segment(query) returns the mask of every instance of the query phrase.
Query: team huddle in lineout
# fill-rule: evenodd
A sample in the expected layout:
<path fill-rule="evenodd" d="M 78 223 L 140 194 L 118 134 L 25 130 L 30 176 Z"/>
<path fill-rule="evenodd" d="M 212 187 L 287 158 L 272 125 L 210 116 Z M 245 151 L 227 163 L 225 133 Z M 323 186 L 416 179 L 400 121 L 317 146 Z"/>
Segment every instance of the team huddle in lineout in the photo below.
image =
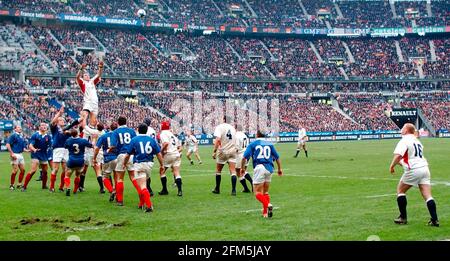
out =
<path fill-rule="evenodd" d="M 127 127 L 127 119 L 121 116 L 107 127 L 97 121 L 99 106 L 96 86 L 100 81 L 103 70 L 103 62 L 99 62 L 98 72 L 92 79 L 86 69 L 86 64 L 82 65 L 77 73 L 76 80 L 83 94 L 83 108 L 79 118 L 67 125 L 64 116 L 64 106 L 62 106 L 51 121 L 50 126 L 51 135 L 48 134 L 48 123 L 40 123 L 38 132 L 34 133 L 28 142 L 24 139 L 20 125 L 14 126 L 14 132 L 7 141 L 7 148 L 11 157 L 12 169 L 10 190 L 19 189 L 25 192 L 33 176 L 40 167 L 41 173 L 42 188 L 47 190 L 48 162 L 51 167 L 49 191 L 54 192 L 58 171 L 61 170 L 59 190 L 69 196 L 84 191 L 84 183 L 87 170 L 91 166 L 96 174 L 101 193 L 106 193 L 105 188 L 110 194 L 109 201 L 115 201 L 119 207 L 124 205 L 124 184 L 126 171 L 139 196 L 139 208 L 149 212 L 153 212 L 151 181 L 150 175 L 156 158 L 159 164 L 159 172 L 162 189 L 158 195 L 168 195 L 166 171 L 171 169 L 178 190 L 177 196 L 183 196 L 182 179 L 180 172 L 182 143 L 172 131 L 169 120 L 161 122 L 159 135 L 150 125 L 151 119 L 146 119 L 138 126 L 137 130 Z M 263 205 L 263 217 L 272 217 L 273 209 L 268 191 L 274 169 L 273 161 L 277 161 L 278 175 L 282 175 L 281 165 L 278 153 L 270 142 L 264 140 L 264 134 L 260 132 L 256 133 L 257 140 L 249 144 L 249 139 L 243 131 L 241 126 L 237 126 L 238 132 L 224 116 L 223 123 L 217 126 L 214 132 L 215 142 L 213 157 L 217 162 L 216 177 L 216 186 L 212 192 L 220 195 L 221 172 L 224 165 L 228 164 L 231 177 L 232 188 L 231 195 L 236 195 L 236 185 L 238 176 L 246 194 L 254 191 L 256 199 Z M 189 129 L 184 141 L 188 149 L 186 156 L 193 166 L 192 154 L 202 164 L 198 150 L 198 141 Z M 25 161 L 22 154 L 25 150 L 31 152 L 31 168 L 25 177 Z M 254 171 L 253 179 L 246 170 L 251 157 L 253 161 Z M 19 184 L 15 187 L 15 178 L 19 171 Z M 73 191 L 71 187 L 71 177 L 75 173 Z M 249 181 L 251 189 L 246 185 Z"/>
<path fill-rule="evenodd" d="M 67 196 L 84 191 L 84 182 L 87 170 L 91 166 L 96 174 L 101 193 L 110 192 L 110 202 L 116 201 L 118 206 L 124 206 L 124 181 L 126 171 L 139 196 L 139 208 L 149 212 L 153 212 L 151 181 L 150 175 L 156 158 L 159 164 L 159 172 L 162 189 L 158 195 L 168 195 L 166 172 L 171 169 L 178 192 L 177 196 L 183 196 L 182 179 L 180 169 L 183 144 L 171 130 L 171 126 L 169 120 L 161 122 L 159 135 L 150 125 L 152 120 L 146 119 L 138 126 L 137 130 L 127 127 L 127 118 L 120 116 L 117 121 L 105 126 L 97 121 L 99 106 L 96 86 L 100 81 L 103 70 L 103 62 L 100 62 L 98 72 L 92 79 L 86 69 L 86 65 L 82 65 L 77 73 L 76 80 L 84 95 L 83 108 L 78 119 L 66 126 L 63 106 L 56 114 L 50 124 L 51 137 L 47 132 L 48 124 L 40 123 L 38 132 L 34 133 L 28 142 L 24 139 L 20 125 L 14 127 L 14 132 L 7 141 L 7 148 L 11 157 L 12 168 L 10 189 L 15 190 L 15 177 L 19 172 L 19 184 L 17 188 L 26 191 L 31 178 L 40 167 L 42 174 L 42 188 L 47 190 L 47 180 L 48 162 L 51 162 L 50 191 L 54 193 L 58 172 L 61 168 L 59 191 L 64 192 Z M 249 138 L 243 131 L 242 126 L 232 126 L 229 118 L 225 116 L 222 123 L 215 128 L 214 135 L 215 139 L 212 157 L 216 162 L 216 185 L 212 192 L 220 195 L 221 175 L 224 166 L 228 163 L 232 188 L 231 195 L 235 196 L 238 177 L 243 187 L 243 192 L 253 192 L 263 206 L 262 217 L 273 217 L 273 206 L 270 201 L 269 190 L 275 161 L 279 177 L 283 175 L 280 158 L 273 144 L 266 140 L 263 132 L 257 131 L 255 141 L 249 143 Z M 435 202 L 431 194 L 430 172 L 414 125 L 407 123 L 402 127 L 402 137 L 394 151 L 394 157 L 390 166 L 390 172 L 394 175 L 396 165 L 400 165 L 405 169 L 397 188 L 397 200 L 400 216 L 393 221 L 397 224 L 407 224 L 406 193 L 412 186 L 418 186 L 425 201 L 431 217 L 428 225 L 439 226 Z M 191 157 L 193 153 L 199 164 L 202 164 L 198 151 L 198 141 L 189 129 L 185 141 L 188 148 L 187 157 L 193 166 L 194 162 Z M 308 158 L 306 144 L 308 137 L 304 126 L 299 126 L 297 151 L 293 157 L 297 158 L 302 148 Z M 24 151 L 31 151 L 31 168 L 22 184 L 25 173 Z M 247 171 L 250 158 L 253 164 L 253 179 Z M 75 173 L 73 192 L 71 188 L 71 176 Z M 251 189 L 246 185 L 249 181 Z"/>

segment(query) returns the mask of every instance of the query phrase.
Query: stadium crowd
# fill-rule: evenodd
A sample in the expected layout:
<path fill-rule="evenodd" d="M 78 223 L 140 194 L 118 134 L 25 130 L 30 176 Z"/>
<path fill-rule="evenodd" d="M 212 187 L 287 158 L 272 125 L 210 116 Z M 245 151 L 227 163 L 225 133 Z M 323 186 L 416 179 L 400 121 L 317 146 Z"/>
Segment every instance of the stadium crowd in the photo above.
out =
<path fill-rule="evenodd" d="M 241 101 L 235 117 L 246 117 L 254 108 L 246 107 L 250 100 L 258 101 L 264 98 L 270 105 L 272 99 L 277 99 L 279 103 L 280 126 L 282 131 L 295 131 L 299 125 L 308 126 L 308 129 L 316 131 L 332 131 L 398 129 L 386 116 L 386 112 L 394 106 L 391 102 L 387 102 L 388 97 L 392 101 L 400 99 L 401 107 L 416 107 L 421 108 L 424 114 L 436 129 L 445 129 L 450 127 L 449 97 L 448 92 L 442 92 L 419 94 L 401 94 L 385 97 L 375 93 L 353 93 L 358 87 L 370 91 L 385 87 L 389 88 L 391 84 L 385 83 L 364 85 L 356 84 L 352 86 L 341 86 L 346 91 L 329 94 L 335 96 L 341 108 L 352 120 L 345 117 L 329 104 L 305 97 L 298 97 L 295 93 L 291 94 L 270 92 L 265 89 L 258 92 L 235 92 L 232 88 L 239 88 L 241 84 L 233 83 L 209 83 L 195 82 L 191 85 L 203 86 L 202 98 L 203 106 L 206 110 L 210 100 L 217 99 L 221 101 L 224 109 L 221 113 L 226 113 L 227 99 Z M 63 82 L 64 87 L 57 87 L 60 83 L 53 79 L 28 78 L 25 85 L 7 77 L 1 77 L 0 84 L 0 99 L 4 99 L 6 105 L 1 108 L 0 115 L 7 118 L 22 121 L 25 128 L 33 131 L 40 119 L 50 119 L 56 110 L 55 104 L 65 104 L 68 111 L 79 112 L 81 108 L 82 94 L 72 81 Z M 191 107 L 193 103 L 194 92 L 181 91 L 172 86 L 179 86 L 186 87 L 190 85 L 182 82 L 146 82 L 136 81 L 135 85 L 146 83 L 152 85 L 140 85 L 148 87 L 156 85 L 165 86 L 171 86 L 176 91 L 168 92 L 163 89 L 152 89 L 138 90 L 138 96 L 128 99 L 129 95 L 121 96 L 119 85 L 125 86 L 125 81 L 105 79 L 103 85 L 99 87 L 99 100 L 101 104 L 99 116 L 100 122 L 110 122 L 119 115 L 126 115 L 130 120 L 129 125 L 134 127 L 146 117 L 151 116 L 156 126 L 164 117 L 172 118 L 179 113 L 179 105 L 176 99 L 185 99 Z M 409 93 L 414 92 L 419 85 L 413 86 L 399 84 L 398 88 Z M 26 86 L 31 86 L 46 89 L 34 94 Z M 435 90 L 437 86 L 430 84 L 429 88 L 423 85 L 424 89 Z M 208 88 L 215 85 L 221 87 L 218 92 Z M 245 85 L 252 88 L 265 86 L 260 84 Z M 270 119 L 272 111 L 269 104 L 267 114 Z M 300 85 L 296 88 L 302 89 L 311 87 L 304 85 Z M 229 88 L 228 95 L 224 95 L 223 88 Z M 199 108 L 192 108 L 192 113 L 198 112 Z M 449 89 L 447 84 L 445 88 Z"/>
<path fill-rule="evenodd" d="M 150 5 L 144 0 L 137 0 L 126 2 L 119 0 L 76 0 L 68 1 L 66 5 L 62 2 L 50 0 L 39 1 L 33 0 L 20 0 L 18 1 L 0 1 L 0 8 L 13 9 L 19 9 L 23 11 L 56 14 L 62 13 L 112 17 L 117 18 L 138 18 L 137 11 L 143 8 L 146 12 L 146 19 L 159 23 L 168 22 L 195 25 L 269 26 L 284 26 L 310 28 L 326 28 L 325 20 L 337 27 L 344 28 L 392 27 L 409 26 L 415 25 L 424 26 L 448 25 L 449 21 L 448 17 L 449 3 L 444 0 L 432 1 L 430 9 L 432 13 L 428 13 L 425 1 L 417 2 L 395 2 L 394 8 L 396 17 L 388 0 L 370 1 L 342 1 L 320 0 L 266 0 L 262 1 L 250 0 L 244 1 L 240 0 L 202 1 L 174 0 L 156 1 L 154 5 Z M 342 16 L 339 15 L 337 8 L 341 11 Z M 303 11 L 300 2 L 305 9 Z"/>
<path fill-rule="evenodd" d="M 96 72 L 98 60 L 102 58 L 105 62 L 104 75 L 130 75 L 150 77 L 169 77 L 227 79 L 288 79 L 292 80 L 312 78 L 317 79 L 394 79 L 443 77 L 449 70 L 448 51 L 450 40 L 446 38 L 429 39 L 405 37 L 399 39 L 400 52 L 396 47 L 396 39 L 355 39 L 345 40 L 329 38 L 310 40 L 290 38 L 250 38 L 207 36 L 195 36 L 182 33 L 175 34 L 138 32 L 113 29 L 104 29 L 88 30 L 76 28 L 47 28 L 26 25 L 19 27 L 8 24 L 8 30 L 0 34 L 3 39 L 8 39 L 8 45 L 36 45 L 40 50 L 1 54 L 0 59 L 6 64 L 15 65 L 24 64 L 28 73 L 57 73 L 74 73 L 82 63 L 88 64 L 89 71 Z M 8 35 L 19 35 L 22 37 L 12 37 Z"/>
<path fill-rule="evenodd" d="M 337 97 L 338 103 L 342 106 L 344 111 L 353 119 L 358 123 L 364 126 L 364 129 L 371 130 L 394 130 L 398 129 L 394 122 L 388 118 L 388 114 L 386 112 L 392 109 L 392 105 L 388 103 L 382 95 L 376 94 L 357 94 L 351 95 L 345 94 L 341 94 Z"/>

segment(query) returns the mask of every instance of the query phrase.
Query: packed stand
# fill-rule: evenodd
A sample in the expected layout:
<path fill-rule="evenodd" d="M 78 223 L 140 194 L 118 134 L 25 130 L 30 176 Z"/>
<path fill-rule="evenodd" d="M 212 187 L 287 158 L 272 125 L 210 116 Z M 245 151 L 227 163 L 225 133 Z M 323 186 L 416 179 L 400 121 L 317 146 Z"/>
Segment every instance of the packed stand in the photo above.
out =
<path fill-rule="evenodd" d="M 347 54 L 346 54 L 344 45 L 343 45 L 342 41 L 338 39 L 334 40 L 326 39 L 319 39 L 313 42 L 319 54 L 324 61 L 325 62 L 330 62 L 334 59 L 336 59 L 343 60 L 345 63 L 348 62 Z"/>
<path fill-rule="evenodd" d="M 192 78 L 196 73 L 189 63 L 181 60 L 178 56 L 173 56 L 167 57 L 159 53 L 159 50 L 150 44 L 149 40 L 143 35 L 139 33 L 116 30 L 110 30 L 102 29 L 93 32 L 97 37 L 110 51 L 105 58 L 106 63 L 110 66 L 113 71 L 120 74 L 143 75 L 154 77 L 159 76 L 166 76 L 170 77 L 179 76 Z"/>
<path fill-rule="evenodd" d="M 4 0 L 0 2 L 0 8 L 13 9 L 18 9 L 22 11 L 30 12 L 51 13 L 57 14 L 67 12 L 70 10 L 67 5 L 61 2 L 53 0 Z"/>
<path fill-rule="evenodd" d="M 308 41 L 297 39 L 285 39 L 285 40 L 270 38 L 267 38 L 263 40 L 277 61 L 269 61 L 268 66 L 275 76 L 281 78 L 291 77 L 304 78 L 321 78 L 324 76 L 335 76 L 340 74 L 338 72 L 331 70 L 325 66 L 320 65 L 318 60 L 311 48 Z"/>
<path fill-rule="evenodd" d="M 343 107 L 343 111 L 349 115 L 353 119 L 358 123 L 364 126 L 364 129 L 371 130 L 394 130 L 398 129 L 394 122 L 389 118 L 387 113 L 392 107 L 385 99 L 382 95 L 360 94 L 353 95 L 345 94 L 340 94 L 337 98 L 339 105 Z"/>
<path fill-rule="evenodd" d="M 265 61 L 259 61 L 255 60 L 249 61 L 240 60 L 229 45 L 227 45 L 225 40 L 221 38 L 216 38 L 202 36 L 195 38 L 191 38 L 186 42 L 186 46 L 196 54 L 196 58 L 193 62 L 193 66 L 199 70 L 203 75 L 215 78 L 220 77 L 237 79 L 244 78 L 248 78 L 252 79 L 259 78 L 269 78 L 270 74 L 265 67 Z"/>
<path fill-rule="evenodd" d="M 450 130 L 450 98 L 448 92 L 446 93 L 437 93 L 433 95 L 425 94 L 407 94 L 402 97 L 403 98 L 401 104 L 402 108 L 420 108 L 422 112 L 429 121 L 436 131 L 443 130 Z"/>
<path fill-rule="evenodd" d="M 449 57 L 450 45 L 450 39 L 447 38 L 443 39 L 434 39 L 433 41 L 435 48 L 436 58 L 436 62 L 428 61 L 423 65 L 424 74 L 428 78 L 447 78 L 450 73 L 450 61 Z"/>
<path fill-rule="evenodd" d="M 308 14 L 313 16 L 317 16 L 319 12 L 324 11 L 329 12 L 332 17 L 332 18 L 336 18 L 338 16 L 336 11 L 331 0 L 301 0 Z"/>
<path fill-rule="evenodd" d="M 298 127 L 302 126 L 311 131 L 347 131 L 360 130 L 365 129 L 363 125 L 352 122 L 334 109 L 331 105 L 320 103 L 319 102 L 304 98 L 298 98 L 293 96 L 280 103 L 280 127 L 287 128 L 283 131 L 298 131 Z"/>
<path fill-rule="evenodd" d="M 53 73 L 54 71 L 53 67 L 49 63 L 38 51 L 27 35 L 14 25 L 10 24 L 4 25 L 2 23 L 0 30 L 0 49 L 2 49 L 0 56 L 0 62 L 3 67 L 8 67 L 16 69 L 19 68 L 23 68 L 27 72 L 49 73 Z"/>
<path fill-rule="evenodd" d="M 408 76 L 411 77 L 418 77 L 417 71 L 409 62 L 400 63 L 397 55 L 395 46 L 393 41 L 378 39 L 367 39 L 363 40 L 357 39 L 346 40 L 347 44 L 355 59 L 355 63 L 349 64 L 346 68 L 347 75 L 350 77 L 360 77 L 372 79 L 375 78 L 385 78 L 400 79 Z"/>
<path fill-rule="evenodd" d="M 400 18 L 404 19 L 408 24 L 410 27 L 412 24 L 412 20 L 420 21 L 421 18 L 426 19 L 429 17 L 427 13 L 426 6 L 426 2 L 424 1 L 420 1 L 422 2 L 395 2 L 395 6 L 397 15 Z"/>
<path fill-rule="evenodd" d="M 178 23 L 196 25 L 206 25 L 227 24 L 231 20 L 235 20 L 225 14 L 220 12 L 218 8 L 210 1 L 203 1 L 181 0 L 165 0 L 167 4 L 173 12 L 167 12 L 164 14 L 166 19 Z"/>
<path fill-rule="evenodd" d="M 40 49 L 44 52 L 53 64 L 61 72 L 67 73 L 74 72 L 78 69 L 79 66 L 76 61 L 72 58 L 73 52 L 65 50 L 59 45 L 54 40 L 52 36 L 45 30 L 49 30 L 42 27 L 25 26 L 23 28 L 26 32 Z"/>
<path fill-rule="evenodd" d="M 420 58 L 424 57 L 427 61 L 431 61 L 431 57 L 429 41 L 428 39 L 418 38 L 406 38 L 406 37 L 399 40 L 399 41 L 401 49 L 402 49 L 405 60 L 406 61 L 408 61 L 408 59 Z"/>

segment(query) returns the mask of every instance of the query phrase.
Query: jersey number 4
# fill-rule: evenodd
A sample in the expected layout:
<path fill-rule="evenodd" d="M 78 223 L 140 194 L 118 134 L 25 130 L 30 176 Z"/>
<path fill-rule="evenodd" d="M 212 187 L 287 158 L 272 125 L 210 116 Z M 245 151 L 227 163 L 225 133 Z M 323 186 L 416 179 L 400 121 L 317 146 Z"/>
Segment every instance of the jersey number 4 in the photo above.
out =
<path fill-rule="evenodd" d="M 232 140 L 232 135 L 230 130 L 228 130 L 228 133 L 227 131 L 226 135 L 229 140 Z"/>

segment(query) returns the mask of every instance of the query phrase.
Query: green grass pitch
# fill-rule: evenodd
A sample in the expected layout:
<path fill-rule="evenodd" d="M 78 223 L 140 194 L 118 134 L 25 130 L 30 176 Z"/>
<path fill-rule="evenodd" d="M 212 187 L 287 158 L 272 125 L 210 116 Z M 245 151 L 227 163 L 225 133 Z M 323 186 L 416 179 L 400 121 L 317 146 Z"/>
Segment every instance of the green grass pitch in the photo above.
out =
<path fill-rule="evenodd" d="M 99 195 L 97 182 L 91 169 L 86 180 L 86 192 L 68 197 L 61 193 L 40 190 L 40 182 L 35 181 L 38 173 L 33 177 L 27 192 L 9 191 L 10 168 L 8 153 L 0 153 L 1 180 L 0 185 L 0 240 L 66 240 L 70 236 L 76 235 L 82 240 L 276 240 L 365 240 L 373 234 L 383 240 L 439 240 L 450 239 L 450 139 L 423 139 L 425 155 L 429 162 L 432 175 L 433 191 L 441 224 L 439 228 L 425 226 L 430 216 L 417 188 L 408 192 L 408 226 L 394 225 L 393 220 L 398 214 L 395 193 L 396 186 L 402 170 L 398 166 L 396 176 L 389 175 L 388 168 L 396 140 L 370 141 L 352 141 L 308 143 L 310 156 L 307 160 L 302 153 L 298 159 L 293 158 L 296 144 L 277 144 L 276 147 L 280 153 L 284 171 L 284 177 L 274 176 L 270 193 L 275 210 L 273 219 L 262 219 L 260 211 L 260 204 L 253 195 L 240 193 L 241 186 L 238 182 L 238 196 L 230 196 L 231 184 L 227 171 L 222 174 L 221 195 L 210 193 L 215 183 L 214 172 L 214 162 L 211 157 L 212 147 L 199 147 L 204 164 L 191 166 L 183 155 L 182 170 L 184 193 L 182 198 L 176 197 L 176 189 L 171 187 L 169 196 L 156 196 L 152 198 L 155 208 L 154 213 L 144 213 L 137 209 L 138 198 L 131 182 L 127 179 L 125 185 L 125 207 L 118 207 L 108 201 L 108 194 Z M 152 188 L 159 192 L 161 185 L 155 168 L 152 174 Z M 174 180 L 169 173 L 169 185 Z M 21 220 L 32 221 L 22 225 Z M 28 154 L 25 159 L 30 162 Z"/>

